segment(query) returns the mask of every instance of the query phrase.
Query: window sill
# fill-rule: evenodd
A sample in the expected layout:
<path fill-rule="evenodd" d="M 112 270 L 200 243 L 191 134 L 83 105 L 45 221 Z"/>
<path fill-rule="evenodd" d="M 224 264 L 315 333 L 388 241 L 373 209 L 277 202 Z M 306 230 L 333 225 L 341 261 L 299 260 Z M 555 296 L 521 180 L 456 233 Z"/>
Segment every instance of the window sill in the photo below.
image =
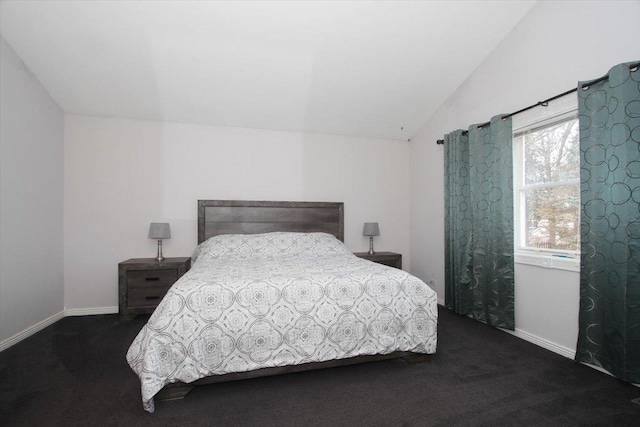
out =
<path fill-rule="evenodd" d="M 540 254 L 524 253 L 520 252 L 515 254 L 515 263 L 520 264 L 536 266 L 542 268 L 562 270 L 576 272 L 580 272 L 580 257 L 572 258 L 560 256 L 554 256 L 550 254 Z"/>

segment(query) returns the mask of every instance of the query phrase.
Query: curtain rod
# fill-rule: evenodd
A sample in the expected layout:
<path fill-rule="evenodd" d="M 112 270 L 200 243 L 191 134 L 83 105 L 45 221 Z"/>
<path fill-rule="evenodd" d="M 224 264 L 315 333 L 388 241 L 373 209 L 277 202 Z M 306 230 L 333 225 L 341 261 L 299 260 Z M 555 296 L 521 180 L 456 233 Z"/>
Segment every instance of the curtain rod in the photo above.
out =
<path fill-rule="evenodd" d="M 506 119 L 515 115 L 529 110 L 539 106 L 548 106 L 548 103 L 552 101 L 577 91 L 579 89 L 575 88 L 560 94 L 539 102 L 506 115 L 502 116 L 502 119 Z M 580 85 L 581 89 L 585 90 L 592 85 L 609 79 L 608 73 L 607 75 Z M 630 71 L 635 72 L 638 68 L 640 66 L 640 62 L 634 64 L 630 64 L 629 69 Z M 444 139 L 440 139 L 436 141 L 436 145 L 444 145 Z M 491 123 L 490 122 L 486 122 L 479 125 L 478 128 L 481 128 Z M 469 131 L 463 131 L 463 134 L 467 134 Z"/>

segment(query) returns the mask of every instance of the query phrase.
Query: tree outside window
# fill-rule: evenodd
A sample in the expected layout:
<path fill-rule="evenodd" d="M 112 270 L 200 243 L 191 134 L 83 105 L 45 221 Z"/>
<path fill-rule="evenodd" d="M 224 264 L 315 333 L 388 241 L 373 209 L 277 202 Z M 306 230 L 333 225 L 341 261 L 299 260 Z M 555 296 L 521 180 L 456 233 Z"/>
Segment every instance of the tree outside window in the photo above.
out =
<path fill-rule="evenodd" d="M 514 135 L 514 142 L 521 145 L 521 166 L 519 184 L 520 209 L 521 239 L 520 245 L 526 248 L 559 251 L 577 251 L 579 247 L 580 229 L 579 231 L 580 217 L 579 202 L 580 198 L 579 175 L 580 166 L 579 159 L 579 129 L 577 117 L 573 114 L 571 117 L 532 127 Z"/>

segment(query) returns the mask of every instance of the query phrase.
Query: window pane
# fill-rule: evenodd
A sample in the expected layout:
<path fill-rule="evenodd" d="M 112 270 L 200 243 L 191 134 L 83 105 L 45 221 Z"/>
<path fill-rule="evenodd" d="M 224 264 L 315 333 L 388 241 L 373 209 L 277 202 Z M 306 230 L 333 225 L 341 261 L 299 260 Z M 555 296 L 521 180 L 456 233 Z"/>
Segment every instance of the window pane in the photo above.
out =
<path fill-rule="evenodd" d="M 546 127 L 529 130 L 523 134 L 525 163 L 524 170 L 525 185 L 563 181 L 579 177 L 579 146 L 578 123 L 577 119 L 573 118 Z"/>
<path fill-rule="evenodd" d="M 526 247 L 568 250 L 579 250 L 579 185 L 575 185 L 560 186 L 545 188 L 540 188 L 525 190 L 524 194 L 526 211 Z"/>

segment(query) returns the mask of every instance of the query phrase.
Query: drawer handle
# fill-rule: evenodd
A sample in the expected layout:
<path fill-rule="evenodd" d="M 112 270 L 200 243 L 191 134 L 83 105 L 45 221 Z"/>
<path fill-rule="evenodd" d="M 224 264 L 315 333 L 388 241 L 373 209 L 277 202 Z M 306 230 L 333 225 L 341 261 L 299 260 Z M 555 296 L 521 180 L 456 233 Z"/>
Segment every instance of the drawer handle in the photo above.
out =
<path fill-rule="evenodd" d="M 158 296 L 146 296 L 145 299 L 148 300 L 157 300 L 161 298 Z"/>
<path fill-rule="evenodd" d="M 161 279 L 158 277 L 147 277 L 146 276 L 145 281 L 158 281 Z"/>

